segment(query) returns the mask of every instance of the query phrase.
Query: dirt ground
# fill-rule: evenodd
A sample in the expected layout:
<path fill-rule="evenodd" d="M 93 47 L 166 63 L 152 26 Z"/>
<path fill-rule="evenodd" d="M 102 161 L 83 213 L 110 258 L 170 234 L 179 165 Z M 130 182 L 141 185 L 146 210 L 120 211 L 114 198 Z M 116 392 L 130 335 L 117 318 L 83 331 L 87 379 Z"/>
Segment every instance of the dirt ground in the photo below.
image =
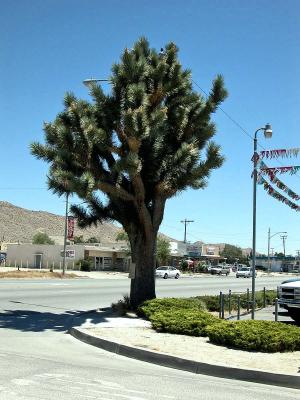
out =
<path fill-rule="evenodd" d="M 59 272 L 39 271 L 40 270 L 34 271 L 30 271 L 32 270 L 27 271 L 21 270 L 20 271 L 16 270 L 17 271 L 0 271 L 0 279 L 7 278 L 13 279 L 18 278 L 20 278 L 25 279 L 23 278 L 32 279 L 53 279 L 62 278 L 62 274 Z M 71 273 L 66 273 L 63 278 L 66 279 L 78 278 L 77 274 Z"/>

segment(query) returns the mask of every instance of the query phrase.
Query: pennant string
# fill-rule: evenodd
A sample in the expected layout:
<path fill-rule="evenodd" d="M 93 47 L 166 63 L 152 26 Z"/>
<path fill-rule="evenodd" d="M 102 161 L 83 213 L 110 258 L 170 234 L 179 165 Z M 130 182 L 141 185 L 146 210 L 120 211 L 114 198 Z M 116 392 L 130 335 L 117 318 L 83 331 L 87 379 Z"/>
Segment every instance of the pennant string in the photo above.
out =
<path fill-rule="evenodd" d="M 300 166 L 285 166 L 281 167 L 275 167 L 271 168 L 265 167 L 261 167 L 261 174 L 266 174 L 270 176 L 270 178 L 275 175 L 278 174 L 289 173 L 290 175 L 294 175 L 300 170 Z"/>
<path fill-rule="evenodd" d="M 259 183 L 257 184 L 263 185 L 263 187 L 271 197 L 275 198 L 279 201 L 287 205 L 291 208 L 297 211 L 297 212 L 300 211 L 300 207 L 296 204 L 291 201 L 284 196 L 279 193 L 260 175 L 257 182 Z"/>
<path fill-rule="evenodd" d="M 289 188 L 279 179 L 276 176 L 272 171 L 269 171 L 268 175 L 269 175 L 271 182 L 275 184 L 277 187 L 278 188 L 288 194 L 288 196 L 297 201 L 300 200 L 300 196 L 293 191 Z M 262 161 L 261 161 L 259 165 L 261 169 L 268 169 L 267 165 Z"/>
<path fill-rule="evenodd" d="M 261 159 L 265 158 L 269 159 L 278 158 L 285 158 L 298 157 L 298 156 L 300 153 L 300 148 L 292 148 L 288 149 L 278 149 L 261 151 L 259 154 L 259 158 Z"/>

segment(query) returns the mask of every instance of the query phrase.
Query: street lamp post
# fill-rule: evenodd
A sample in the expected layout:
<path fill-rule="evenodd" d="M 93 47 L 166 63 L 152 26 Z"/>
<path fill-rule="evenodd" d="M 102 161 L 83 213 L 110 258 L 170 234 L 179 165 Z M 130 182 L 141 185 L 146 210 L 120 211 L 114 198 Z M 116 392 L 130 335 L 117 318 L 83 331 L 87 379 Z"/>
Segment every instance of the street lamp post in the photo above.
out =
<path fill-rule="evenodd" d="M 257 160 L 258 162 L 257 153 L 257 133 L 260 131 L 264 131 L 265 138 L 272 138 L 272 129 L 270 124 L 266 124 L 265 127 L 256 130 L 254 136 L 254 148 L 253 161 L 254 165 L 253 172 L 253 226 L 252 249 L 252 302 L 251 319 L 255 319 L 255 285 L 256 253 L 256 202 L 257 180 Z"/>
<path fill-rule="evenodd" d="M 279 234 L 285 234 L 288 232 L 279 232 L 275 233 L 272 235 L 271 236 L 270 227 L 268 230 L 268 272 L 269 274 L 271 269 L 270 254 L 270 242 L 271 238 Z"/>

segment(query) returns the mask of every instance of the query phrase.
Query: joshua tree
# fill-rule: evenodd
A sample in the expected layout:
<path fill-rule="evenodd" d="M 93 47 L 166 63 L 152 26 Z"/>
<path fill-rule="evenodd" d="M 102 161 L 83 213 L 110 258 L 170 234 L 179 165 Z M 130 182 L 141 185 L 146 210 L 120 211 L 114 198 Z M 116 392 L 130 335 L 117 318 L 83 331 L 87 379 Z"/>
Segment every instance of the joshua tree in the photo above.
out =
<path fill-rule="evenodd" d="M 207 99 L 193 91 L 190 71 L 183 69 L 177 58 L 178 49 L 174 43 L 169 43 L 159 52 L 150 48 L 146 39 L 142 38 L 130 49 L 125 49 L 119 63 L 113 65 L 110 79 L 112 92 L 106 95 L 96 82 L 90 90 L 92 102 L 77 99 L 72 93 L 67 93 L 64 100 L 64 109 L 53 122 L 44 124 L 45 144 L 32 143 L 32 153 L 50 164 L 48 183 L 50 189 L 59 194 L 75 193 L 85 201 L 86 207 L 73 205 L 71 209 L 82 227 L 108 220 L 115 220 L 121 223 L 129 238 L 133 260 L 136 266 L 135 277 L 131 282 L 130 300 L 134 308 L 144 300 L 156 297 L 154 273 L 156 258 L 156 240 L 158 230 L 163 218 L 166 201 L 187 188 L 199 189 L 205 187 L 211 170 L 220 167 L 223 161 L 219 147 L 211 140 L 215 133 L 215 126 L 211 121 L 211 116 L 227 95 L 221 76 L 217 76 Z"/>

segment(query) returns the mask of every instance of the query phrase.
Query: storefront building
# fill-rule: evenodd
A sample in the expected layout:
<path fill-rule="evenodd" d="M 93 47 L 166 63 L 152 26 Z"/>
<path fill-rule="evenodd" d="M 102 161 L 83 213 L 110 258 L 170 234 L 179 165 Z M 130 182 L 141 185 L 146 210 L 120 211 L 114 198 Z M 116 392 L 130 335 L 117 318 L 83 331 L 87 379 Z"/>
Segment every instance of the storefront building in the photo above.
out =
<path fill-rule="evenodd" d="M 68 245 L 66 249 L 66 269 L 79 269 L 81 260 L 91 260 L 92 269 L 97 270 L 109 270 L 128 271 L 129 262 L 128 249 L 107 246 L 79 244 L 77 245 Z M 62 269 L 64 254 L 64 249 L 62 245 L 45 245 L 23 244 L 13 244 L 7 246 L 7 250 L 6 265 L 33 268 L 49 268 Z"/>

